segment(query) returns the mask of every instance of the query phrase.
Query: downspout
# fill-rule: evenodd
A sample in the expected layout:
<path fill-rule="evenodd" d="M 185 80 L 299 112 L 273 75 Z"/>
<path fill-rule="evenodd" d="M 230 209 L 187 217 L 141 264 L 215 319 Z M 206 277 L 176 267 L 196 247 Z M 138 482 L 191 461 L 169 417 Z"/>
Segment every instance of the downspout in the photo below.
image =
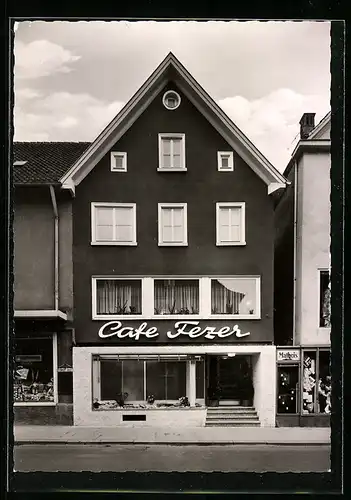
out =
<path fill-rule="evenodd" d="M 297 272 L 296 267 L 297 269 L 297 198 L 298 184 L 297 186 L 298 178 L 297 172 L 298 164 L 295 160 L 294 177 L 294 212 L 293 231 L 294 235 L 293 236 L 293 344 L 295 347 L 296 333 L 296 293 L 297 275 L 296 277 Z"/>
<path fill-rule="evenodd" d="M 59 307 L 59 218 L 58 213 L 57 202 L 55 192 L 53 185 L 49 185 L 50 193 L 53 207 L 54 215 L 54 296 L 55 310 L 58 311 Z"/>

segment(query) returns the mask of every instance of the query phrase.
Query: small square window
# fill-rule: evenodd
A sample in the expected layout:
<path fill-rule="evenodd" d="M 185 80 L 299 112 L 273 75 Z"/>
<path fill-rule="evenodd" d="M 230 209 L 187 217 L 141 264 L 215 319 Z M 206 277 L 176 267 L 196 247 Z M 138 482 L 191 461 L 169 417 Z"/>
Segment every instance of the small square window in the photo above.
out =
<path fill-rule="evenodd" d="M 245 205 L 244 201 L 239 203 L 216 203 L 217 219 L 217 240 L 216 242 L 217 246 L 245 245 Z"/>
<path fill-rule="evenodd" d="M 135 204 L 94 203 L 92 205 L 92 244 L 99 245 L 136 245 L 136 208 Z"/>
<path fill-rule="evenodd" d="M 186 204 L 159 204 L 159 208 L 158 212 L 159 240 L 158 244 L 161 246 L 187 246 L 187 217 Z"/>
<path fill-rule="evenodd" d="M 127 170 L 127 153 L 125 152 L 111 152 L 111 171 L 114 172 L 126 172 Z"/>
<path fill-rule="evenodd" d="M 220 151 L 217 153 L 218 167 L 218 171 L 232 171 L 234 170 L 233 157 L 233 152 L 231 151 Z"/>
<path fill-rule="evenodd" d="M 185 134 L 171 134 L 159 134 L 159 164 L 158 171 L 186 171 L 185 160 Z"/>

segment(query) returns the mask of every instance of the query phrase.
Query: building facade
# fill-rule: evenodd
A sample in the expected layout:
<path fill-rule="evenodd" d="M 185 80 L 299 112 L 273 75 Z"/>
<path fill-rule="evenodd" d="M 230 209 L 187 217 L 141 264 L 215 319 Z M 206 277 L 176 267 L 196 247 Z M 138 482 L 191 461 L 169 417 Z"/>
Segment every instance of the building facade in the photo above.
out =
<path fill-rule="evenodd" d="M 330 334 L 331 330 L 330 315 L 330 170 L 331 163 L 330 152 L 330 113 L 315 127 L 314 122 L 314 114 L 305 113 L 300 122 L 300 140 L 284 173 L 290 183 L 284 193 L 278 193 L 276 198 L 275 219 L 276 234 L 275 245 L 275 342 L 277 346 L 277 424 L 283 426 L 330 426 L 331 403 L 330 398 L 331 385 L 330 368 Z"/>
<path fill-rule="evenodd" d="M 73 271 L 72 248 L 72 196 L 60 188 L 59 178 L 82 153 L 89 144 L 83 143 L 15 143 L 13 148 L 14 164 L 14 212 L 13 216 L 14 236 L 14 320 L 15 326 L 14 339 L 13 380 L 14 424 L 71 424 L 73 419 L 72 349 L 73 329 Z"/>
<path fill-rule="evenodd" d="M 274 426 L 276 411 L 276 352 L 273 335 L 273 299 L 274 205 L 271 194 L 286 187 L 285 180 L 230 120 L 173 55 L 169 54 L 122 110 L 60 180 L 63 191 L 72 193 L 73 241 L 74 338 L 73 357 L 73 404 L 74 424 L 86 426 L 159 426 L 250 425 Z M 222 417 L 226 405 L 227 419 Z"/>

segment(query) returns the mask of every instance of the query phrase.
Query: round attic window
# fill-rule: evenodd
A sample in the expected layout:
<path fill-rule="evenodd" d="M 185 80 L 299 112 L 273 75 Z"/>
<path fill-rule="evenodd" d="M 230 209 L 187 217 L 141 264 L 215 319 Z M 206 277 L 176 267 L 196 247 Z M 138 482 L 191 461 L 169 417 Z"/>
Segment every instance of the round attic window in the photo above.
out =
<path fill-rule="evenodd" d="M 170 110 L 173 110 L 178 108 L 180 104 L 181 100 L 181 99 L 178 93 L 172 90 L 170 90 L 165 93 L 163 97 L 163 103 L 166 108 Z"/>

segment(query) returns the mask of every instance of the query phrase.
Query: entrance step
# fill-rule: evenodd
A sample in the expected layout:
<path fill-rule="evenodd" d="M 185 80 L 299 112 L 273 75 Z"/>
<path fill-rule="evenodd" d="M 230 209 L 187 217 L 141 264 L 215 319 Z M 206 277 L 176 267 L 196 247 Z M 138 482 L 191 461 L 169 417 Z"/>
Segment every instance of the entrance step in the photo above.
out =
<path fill-rule="evenodd" d="M 206 420 L 205 426 L 260 426 L 260 422 L 256 411 L 254 407 L 245 407 L 239 406 L 225 407 L 220 406 L 216 407 L 210 407 L 207 409 Z"/>

